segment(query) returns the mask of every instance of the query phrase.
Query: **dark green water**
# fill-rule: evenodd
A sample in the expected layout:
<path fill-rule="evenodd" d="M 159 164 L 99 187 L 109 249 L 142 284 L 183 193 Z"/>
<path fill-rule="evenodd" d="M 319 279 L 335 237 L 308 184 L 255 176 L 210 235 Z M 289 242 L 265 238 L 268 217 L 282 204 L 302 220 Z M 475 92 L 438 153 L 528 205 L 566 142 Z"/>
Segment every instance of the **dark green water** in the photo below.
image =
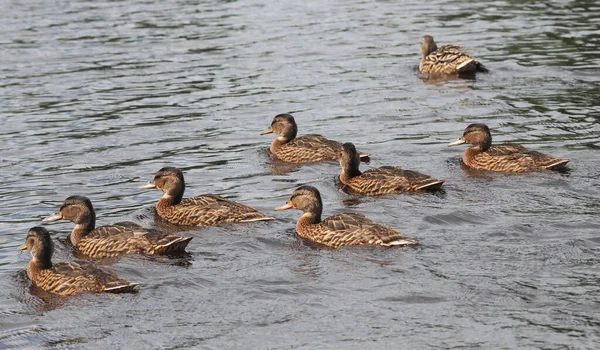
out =
<path fill-rule="evenodd" d="M 256 1 L 140 1 L 0 2 L 0 176 L 0 348 L 176 348 L 246 349 L 532 348 L 599 348 L 600 339 L 599 208 L 600 178 L 600 7 L 593 1 L 533 3 L 510 1 L 436 1 L 429 2 L 361 1 L 260 2 Z M 128 220 L 154 226 L 152 207 L 161 194 L 136 190 L 164 165 L 185 169 L 187 196 L 213 192 L 248 204 L 278 218 L 272 222 L 191 231 L 190 258 L 177 260 L 128 257 L 109 267 L 123 277 L 143 284 L 137 295 L 85 295 L 64 300 L 33 293 L 23 273 L 30 255 L 16 251 L 29 229 L 57 209 L 62 200 L 72 194 L 88 195 L 96 207 L 99 225 Z M 309 165 L 288 173 L 269 161 L 265 152 L 273 136 L 260 136 L 275 114 L 292 111 L 302 133 L 320 133 L 341 141 L 351 141 L 373 157 L 370 166 L 399 165 L 447 180 L 444 193 L 356 200 L 335 188 L 338 164 Z M 326 216 L 345 211 L 357 211 L 421 241 L 419 248 L 319 250 L 300 242 L 293 231 L 298 211 L 274 212 L 299 184 L 312 184 L 322 191 Z M 464 148 L 446 148 L 472 121 L 489 124 L 496 142 L 512 141 L 571 161 L 569 173 L 471 176 L 458 165 Z M 432 34 L 439 43 L 459 42 L 493 71 L 474 80 L 423 82 L 417 75 L 420 41 L 424 34 Z M 58 242 L 54 262 L 74 259 L 70 248 Z M 66 237 L 72 223 L 48 225 L 55 238 Z"/>

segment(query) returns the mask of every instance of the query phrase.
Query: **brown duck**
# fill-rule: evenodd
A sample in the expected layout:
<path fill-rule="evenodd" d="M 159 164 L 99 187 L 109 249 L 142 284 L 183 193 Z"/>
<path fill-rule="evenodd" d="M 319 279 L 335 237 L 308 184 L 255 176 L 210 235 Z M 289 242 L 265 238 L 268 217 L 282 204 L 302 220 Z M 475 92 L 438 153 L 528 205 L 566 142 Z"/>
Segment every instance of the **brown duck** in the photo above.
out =
<path fill-rule="evenodd" d="M 17 249 L 22 250 L 29 250 L 32 256 L 25 273 L 35 286 L 49 292 L 67 296 L 90 292 L 98 293 L 103 292 L 120 293 L 134 291 L 138 283 L 130 283 L 106 271 L 99 269 L 89 262 L 77 261 L 53 264 L 51 260 L 53 253 L 53 243 L 47 230 L 42 227 L 33 227 L 28 233 L 25 243 Z"/>
<path fill-rule="evenodd" d="M 555 158 L 537 151 L 530 150 L 521 145 L 508 143 L 492 146 L 492 138 L 488 126 L 484 124 L 471 124 L 465 130 L 462 137 L 447 146 L 454 146 L 464 144 L 470 144 L 473 146 L 466 150 L 462 158 L 463 163 L 472 169 L 516 173 L 546 170 L 558 170 L 564 168 L 569 161 L 568 159 Z"/>
<path fill-rule="evenodd" d="M 297 209 L 303 211 L 303 214 L 297 222 L 296 227 L 297 234 L 301 237 L 332 248 L 338 248 L 342 246 L 359 245 L 400 246 L 418 244 L 415 240 L 407 238 L 401 233 L 391 228 L 376 223 L 363 215 L 355 213 L 341 213 L 321 220 L 323 205 L 319 191 L 311 186 L 301 186 L 294 191 L 289 201 L 284 206 L 274 209 L 278 210 Z"/>
<path fill-rule="evenodd" d="M 133 254 L 137 253 L 147 255 L 175 254 L 184 252 L 185 248 L 193 237 L 185 237 L 170 233 L 164 233 L 156 230 L 146 229 L 132 222 L 123 222 L 95 228 L 96 215 L 90 199 L 83 196 L 69 196 L 62 204 L 58 212 L 44 219 L 43 222 L 50 222 L 60 220 L 67 220 L 72 222 L 76 225 L 70 235 L 70 241 L 77 250 L 92 259 L 97 259 L 117 257 L 124 254 Z"/>
<path fill-rule="evenodd" d="M 487 72 L 488 70 L 479 62 L 465 53 L 460 51 L 460 46 L 455 44 L 446 45 L 438 48 L 432 36 L 424 35 L 421 47 L 422 58 L 419 65 L 419 71 L 424 74 L 435 75 L 470 74 L 477 72 Z"/>
<path fill-rule="evenodd" d="M 296 163 L 314 162 L 338 160 L 340 151 L 342 144 L 336 141 L 330 140 L 321 135 L 314 134 L 310 134 L 297 137 L 297 125 L 292 115 L 288 114 L 280 114 L 275 116 L 269 128 L 261 133 L 261 135 L 275 133 L 279 136 L 274 139 L 270 147 L 270 152 L 277 158 L 285 162 Z M 369 161 L 369 154 L 361 154 L 360 157 L 365 161 Z"/>
<path fill-rule="evenodd" d="M 206 194 L 184 199 L 185 181 L 181 170 L 173 167 L 164 167 L 156 173 L 152 182 L 147 185 L 140 187 L 140 189 L 158 189 L 165 193 L 156 205 L 156 212 L 162 219 L 172 224 L 187 226 L 210 226 L 228 223 L 236 223 L 273 220 L 273 218 L 267 216 L 251 207 L 228 200 L 218 195 L 212 194 Z"/>
<path fill-rule="evenodd" d="M 411 170 L 407 170 L 394 166 L 386 166 L 370 169 L 362 173 L 359 169 L 360 160 L 355 147 L 352 143 L 345 143 L 343 146 L 340 159 L 340 163 L 342 170 L 339 179 L 344 189 L 353 194 L 362 195 L 377 195 L 419 191 L 425 190 L 430 191 L 439 190 L 442 185 L 445 181 L 436 179 L 430 176 Z"/>

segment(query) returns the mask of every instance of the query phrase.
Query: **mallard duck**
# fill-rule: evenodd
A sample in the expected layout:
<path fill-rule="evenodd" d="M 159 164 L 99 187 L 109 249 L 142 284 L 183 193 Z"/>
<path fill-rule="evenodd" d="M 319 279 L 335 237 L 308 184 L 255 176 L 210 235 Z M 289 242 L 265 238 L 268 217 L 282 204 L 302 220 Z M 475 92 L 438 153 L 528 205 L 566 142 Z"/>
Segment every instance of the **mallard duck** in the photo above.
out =
<path fill-rule="evenodd" d="M 251 207 L 228 200 L 218 195 L 212 194 L 206 194 L 182 200 L 185 188 L 185 183 L 182 170 L 172 167 L 164 167 L 155 174 L 153 181 L 139 189 L 158 189 L 165 193 L 156 205 L 156 211 L 162 219 L 172 224 L 187 226 L 208 226 L 231 223 L 274 220 Z"/>
<path fill-rule="evenodd" d="M 537 151 L 530 150 L 521 145 L 517 144 L 506 143 L 501 145 L 492 146 L 492 139 L 490 131 L 487 125 L 483 124 L 471 124 L 465 130 L 462 137 L 447 146 L 454 146 L 464 144 L 472 144 L 473 146 L 467 149 L 462 158 L 464 164 L 472 169 L 516 173 L 546 170 L 557 170 L 565 167 L 569 160 L 552 157 Z"/>
<path fill-rule="evenodd" d="M 407 238 L 401 233 L 391 228 L 376 223 L 362 214 L 352 213 L 341 213 L 321 220 L 323 206 L 320 192 L 313 186 L 301 186 L 296 189 L 287 203 L 275 210 L 297 209 L 303 211 L 303 215 L 298 220 L 296 226 L 297 234 L 301 237 L 329 247 L 336 248 L 341 246 L 358 245 L 399 246 L 418 244 L 415 240 Z"/>
<path fill-rule="evenodd" d="M 364 195 L 376 195 L 389 194 L 412 191 L 419 191 L 424 190 L 431 191 L 438 190 L 445 181 L 436 179 L 427 175 L 411 170 L 405 170 L 399 167 L 393 166 L 386 166 L 370 169 L 362 173 L 359 169 L 360 160 L 355 147 L 352 143 L 345 143 L 342 148 L 340 162 L 342 169 L 339 179 L 344 188 L 353 194 Z"/>
<path fill-rule="evenodd" d="M 471 73 L 488 71 L 480 62 L 460 51 L 460 46 L 455 44 L 446 45 L 438 48 L 432 36 L 424 35 L 421 47 L 422 58 L 419 65 L 419 71 L 424 74 L 435 75 L 467 74 Z"/>
<path fill-rule="evenodd" d="M 99 269 L 89 262 L 78 261 L 66 262 L 55 264 L 51 261 L 54 247 L 48 231 L 42 227 L 34 227 L 28 231 L 26 242 L 17 249 L 22 250 L 29 250 L 32 256 L 26 271 L 28 278 L 38 287 L 48 292 L 67 296 L 90 292 L 98 293 L 103 292 L 119 293 L 124 292 L 133 292 L 138 283 L 130 283 L 106 271 Z"/>
<path fill-rule="evenodd" d="M 44 222 L 51 222 L 59 220 L 67 220 L 76 224 L 69 238 L 74 247 L 83 254 L 93 259 L 98 259 L 115 257 L 125 254 L 133 254 L 137 253 L 149 255 L 175 254 L 184 252 L 185 248 L 193 237 L 185 237 L 170 233 L 164 233 L 156 230 L 146 229 L 132 222 L 123 222 L 95 228 L 96 215 L 91 202 L 86 196 L 69 196 L 62 204 L 58 212 L 42 220 Z"/>
<path fill-rule="evenodd" d="M 261 135 L 275 133 L 279 136 L 270 144 L 270 152 L 277 158 L 285 162 L 296 163 L 314 162 L 338 160 L 340 155 L 341 143 L 336 141 L 330 140 L 321 135 L 314 134 L 310 134 L 297 137 L 297 125 L 292 115 L 288 114 L 280 114 L 274 117 L 270 127 L 266 130 L 260 133 Z M 369 154 L 361 154 L 360 157 L 365 161 L 369 161 Z"/>

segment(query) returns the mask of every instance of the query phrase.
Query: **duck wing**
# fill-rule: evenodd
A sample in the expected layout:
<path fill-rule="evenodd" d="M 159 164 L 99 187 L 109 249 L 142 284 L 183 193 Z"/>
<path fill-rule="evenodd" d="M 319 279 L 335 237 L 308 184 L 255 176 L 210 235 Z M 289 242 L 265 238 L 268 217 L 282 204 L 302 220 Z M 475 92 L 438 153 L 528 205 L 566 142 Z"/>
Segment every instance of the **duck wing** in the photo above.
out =
<path fill-rule="evenodd" d="M 39 287 L 50 292 L 62 295 L 73 295 L 88 292 L 131 292 L 138 284 L 128 282 L 107 271 L 99 269 L 94 265 L 88 262 L 78 261 L 58 263 L 54 265 L 49 269 L 41 271 L 34 283 Z"/>
<path fill-rule="evenodd" d="M 198 226 L 202 226 L 217 225 L 225 223 L 244 222 L 273 220 L 273 218 L 265 216 L 264 214 L 249 206 L 236 202 L 227 199 L 218 195 L 212 194 L 207 194 L 185 199 L 175 206 L 173 206 L 168 216 L 168 221 L 181 225 Z"/>
<path fill-rule="evenodd" d="M 439 48 L 422 59 L 419 68 L 422 73 L 436 75 L 477 72 L 476 71 L 484 72 L 488 70 L 479 62 L 460 50 L 460 46 L 456 44 L 449 44 Z"/>
<path fill-rule="evenodd" d="M 416 171 L 402 169 L 401 167 L 391 166 L 384 166 L 377 168 L 370 169 L 357 176 L 352 178 L 348 184 L 351 189 L 363 194 L 384 194 L 397 193 L 405 191 L 432 190 L 438 190 L 445 181 L 439 180 Z"/>
<path fill-rule="evenodd" d="M 342 144 L 337 141 L 328 139 L 322 135 L 314 134 L 308 134 L 293 139 L 287 143 L 282 145 L 277 153 L 277 155 L 281 160 L 298 163 L 305 162 L 313 162 L 334 160 L 338 160 L 340 157 L 340 153 L 342 150 Z M 369 154 L 358 151 L 362 161 L 370 161 Z"/>
<path fill-rule="evenodd" d="M 295 138 L 281 146 L 277 153 L 277 157 L 284 161 L 297 163 L 325 161 L 339 159 L 339 154 L 342 148 L 341 143 L 328 139 L 321 135 L 310 134 Z"/>
<path fill-rule="evenodd" d="M 556 158 L 540 152 L 528 149 L 518 144 L 506 143 L 504 144 L 490 147 L 487 151 L 482 153 L 489 156 L 488 162 L 493 162 L 499 167 L 508 171 L 519 172 L 546 169 L 558 169 L 565 166 L 570 161 L 567 159 Z"/>
<path fill-rule="evenodd" d="M 160 254 L 169 254 L 182 253 L 192 238 L 179 235 L 172 233 L 167 233 L 152 229 L 147 229 L 135 223 L 129 222 L 122 222 L 111 225 L 102 226 L 95 229 L 77 243 L 77 249 L 82 253 L 94 259 L 98 259 L 116 257 L 125 254 L 134 254 L 136 253 L 149 255 Z"/>
<path fill-rule="evenodd" d="M 415 240 L 408 239 L 399 232 L 388 227 L 376 223 L 362 214 L 350 213 L 342 213 L 327 218 L 319 224 L 322 228 L 321 243 L 336 248 L 345 245 L 360 245 L 365 244 L 387 246 L 417 244 Z"/>

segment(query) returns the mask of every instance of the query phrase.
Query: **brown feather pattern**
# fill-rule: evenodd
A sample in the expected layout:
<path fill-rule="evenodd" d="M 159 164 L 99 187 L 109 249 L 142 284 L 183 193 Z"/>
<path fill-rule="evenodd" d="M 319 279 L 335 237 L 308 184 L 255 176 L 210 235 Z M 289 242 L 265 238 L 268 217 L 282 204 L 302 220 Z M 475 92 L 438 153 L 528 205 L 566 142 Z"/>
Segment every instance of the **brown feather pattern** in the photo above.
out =
<path fill-rule="evenodd" d="M 342 171 L 339 177 L 344 189 L 354 194 L 361 195 L 376 195 L 389 194 L 427 190 L 431 191 L 440 189 L 444 181 L 429 176 L 416 171 L 406 170 L 396 166 L 386 166 L 370 169 L 361 173 L 359 169 L 360 161 L 353 143 L 344 143 L 340 162 Z"/>
<path fill-rule="evenodd" d="M 76 246 L 79 251 L 89 257 L 95 259 L 117 257 L 123 254 L 133 254 L 156 255 L 175 254 L 184 252 L 187 245 L 191 241 L 192 237 L 185 237 L 171 233 L 166 233 L 151 229 L 146 229 L 134 223 L 117 223 L 117 224 L 99 227 L 80 240 Z"/>
<path fill-rule="evenodd" d="M 116 257 L 126 254 L 137 254 L 152 255 L 175 254 L 184 252 L 187 245 L 192 238 L 170 233 L 165 233 L 157 230 L 144 228 L 137 224 L 130 222 L 123 222 L 95 228 L 96 215 L 91 202 L 86 196 L 69 196 L 63 203 L 58 213 L 54 215 L 54 219 L 58 218 L 74 222 L 76 226 L 70 236 L 70 240 L 77 250 L 86 256 L 93 259 L 99 259 Z"/>
<path fill-rule="evenodd" d="M 349 191 L 356 194 L 369 195 L 391 194 L 405 192 L 412 192 L 422 190 L 438 190 L 445 181 L 439 180 L 430 176 L 411 170 L 405 170 L 399 167 L 393 166 L 384 166 L 378 168 L 370 169 L 357 176 L 353 177 L 342 182 Z"/>
<path fill-rule="evenodd" d="M 545 170 L 552 170 L 564 166 L 570 160 L 555 158 L 537 151 L 527 149 L 521 145 L 509 144 L 503 144 L 491 147 L 486 151 L 480 151 L 474 148 L 468 149 L 463 156 L 463 162 L 471 168 L 479 170 L 484 170 L 504 172 L 518 173 Z"/>
<path fill-rule="evenodd" d="M 462 158 L 463 163 L 472 169 L 514 173 L 518 173 L 547 170 L 557 170 L 565 167 L 570 160 L 553 157 L 543 153 L 525 148 L 523 145 L 508 143 L 492 146 L 492 138 L 488 127 L 484 124 L 472 124 L 467 127 L 458 143 L 463 143 L 472 144 L 473 146 L 466 150 Z"/>
<path fill-rule="evenodd" d="M 182 170 L 171 167 L 165 167 L 158 171 L 150 185 L 143 188 L 155 188 L 164 192 L 163 196 L 156 205 L 156 211 L 159 217 L 172 224 L 187 226 L 207 226 L 218 225 L 226 223 L 235 223 L 273 220 L 273 218 L 269 217 L 249 206 L 229 200 L 218 195 L 212 194 L 207 194 L 185 199 L 182 198 L 185 190 L 185 182 Z"/>
<path fill-rule="evenodd" d="M 295 138 L 288 142 L 280 145 L 272 152 L 277 158 L 285 162 L 296 163 L 328 161 L 339 160 L 339 155 L 342 145 L 340 142 L 330 140 L 320 135 L 310 134 Z"/>
<path fill-rule="evenodd" d="M 28 266 L 27 275 L 37 287 L 52 293 L 68 296 L 89 292 L 99 293 L 100 292 L 132 292 L 138 284 L 128 282 L 106 271 L 99 269 L 89 262 L 77 261 L 54 264 L 50 269 L 43 269 L 36 273 L 29 272 L 36 268 Z"/>
<path fill-rule="evenodd" d="M 450 44 L 437 48 L 432 37 L 428 35 L 424 37 L 421 49 L 423 56 L 419 65 L 419 71 L 424 74 L 435 75 L 445 75 L 465 73 L 486 72 L 487 70 L 481 63 L 460 50 L 460 46 L 455 44 Z"/>
<path fill-rule="evenodd" d="M 62 295 L 74 295 L 89 292 L 110 292 L 114 293 L 123 292 L 133 292 L 138 284 L 128 282 L 107 271 L 98 268 L 89 262 L 77 261 L 52 264 L 53 244 L 48 231 L 42 227 L 33 227 L 28 233 L 25 244 L 21 246 L 18 250 L 29 250 L 32 258 L 27 267 L 26 274 L 33 284 L 42 289 L 49 292 Z"/>
<path fill-rule="evenodd" d="M 262 133 L 275 133 L 280 136 L 274 140 L 270 147 L 271 154 L 280 160 L 291 163 L 304 163 L 309 162 L 332 161 L 339 159 L 342 146 L 340 142 L 328 139 L 322 135 L 314 134 L 309 134 L 297 137 L 297 125 L 294 118 L 289 114 L 279 114 L 273 120 L 269 129 Z M 369 154 L 360 154 L 364 161 L 369 160 Z"/>
<path fill-rule="evenodd" d="M 334 248 L 338 248 L 342 246 L 361 245 L 378 245 L 382 246 L 405 245 L 410 245 L 418 243 L 414 240 L 406 238 L 403 234 L 391 228 L 376 223 L 362 214 L 352 213 L 343 213 L 329 217 L 318 223 L 311 223 L 310 220 L 299 219 L 296 228 L 298 235 L 303 238 Z"/>
<path fill-rule="evenodd" d="M 173 205 L 167 201 L 161 200 L 157 203 L 156 208 L 158 215 L 165 220 L 170 223 L 187 226 L 211 226 L 229 223 L 234 223 L 271 220 L 273 219 L 267 216 L 253 208 L 246 205 L 228 200 L 220 196 L 213 194 L 206 194 L 182 200 L 180 203 Z"/>
<path fill-rule="evenodd" d="M 418 244 L 415 240 L 407 238 L 401 233 L 389 227 L 376 223 L 362 214 L 352 213 L 344 213 L 331 216 L 321 221 L 322 207 L 322 201 L 319 191 L 311 186 L 301 186 L 295 190 L 287 204 L 278 210 L 290 209 L 292 208 L 301 210 L 305 213 L 297 220 L 296 228 L 297 234 L 301 237 L 329 247 L 336 248 L 349 245 L 364 245 L 397 246 Z"/>

